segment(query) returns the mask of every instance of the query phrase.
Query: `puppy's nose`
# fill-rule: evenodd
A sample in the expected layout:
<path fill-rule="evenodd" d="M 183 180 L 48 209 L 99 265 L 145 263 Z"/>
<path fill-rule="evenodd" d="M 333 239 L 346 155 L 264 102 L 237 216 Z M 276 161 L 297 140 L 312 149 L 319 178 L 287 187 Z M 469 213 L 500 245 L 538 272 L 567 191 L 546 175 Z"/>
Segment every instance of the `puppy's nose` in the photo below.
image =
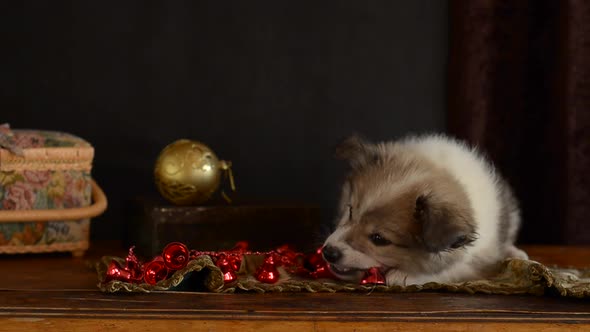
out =
<path fill-rule="evenodd" d="M 325 260 L 331 263 L 336 263 L 342 256 L 342 254 L 340 250 L 332 246 L 327 245 L 323 247 L 322 252 L 323 256 Z"/>

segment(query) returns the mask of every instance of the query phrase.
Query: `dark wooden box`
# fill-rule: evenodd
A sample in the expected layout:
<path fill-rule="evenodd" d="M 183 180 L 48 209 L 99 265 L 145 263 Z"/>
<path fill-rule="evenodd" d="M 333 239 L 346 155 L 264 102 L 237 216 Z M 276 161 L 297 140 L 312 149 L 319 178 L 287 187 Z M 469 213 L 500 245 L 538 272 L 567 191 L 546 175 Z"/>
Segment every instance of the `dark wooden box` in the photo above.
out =
<path fill-rule="evenodd" d="M 160 253 L 166 244 L 177 241 L 184 243 L 191 249 L 204 250 L 229 250 L 239 241 L 248 241 L 252 250 L 263 251 L 273 249 L 284 244 L 289 244 L 299 251 L 309 252 L 318 248 L 322 244 L 320 213 L 319 207 L 309 205 L 292 203 L 239 203 L 231 204 L 223 203 L 201 206 L 190 206 L 186 207 L 170 205 L 159 200 L 147 199 L 139 199 L 134 201 L 130 210 L 129 223 L 126 245 L 135 245 L 138 253 L 144 256 L 153 256 Z"/>

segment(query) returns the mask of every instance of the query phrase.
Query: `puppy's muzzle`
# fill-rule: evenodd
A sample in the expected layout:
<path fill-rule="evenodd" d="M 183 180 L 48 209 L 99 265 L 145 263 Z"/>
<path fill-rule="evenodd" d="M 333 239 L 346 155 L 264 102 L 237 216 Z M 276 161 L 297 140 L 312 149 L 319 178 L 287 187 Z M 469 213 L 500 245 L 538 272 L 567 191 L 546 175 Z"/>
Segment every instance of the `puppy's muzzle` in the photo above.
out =
<path fill-rule="evenodd" d="M 336 263 L 340 260 L 342 256 L 342 252 L 337 248 L 329 245 L 325 245 L 322 250 L 322 254 L 325 260 L 330 263 Z"/>

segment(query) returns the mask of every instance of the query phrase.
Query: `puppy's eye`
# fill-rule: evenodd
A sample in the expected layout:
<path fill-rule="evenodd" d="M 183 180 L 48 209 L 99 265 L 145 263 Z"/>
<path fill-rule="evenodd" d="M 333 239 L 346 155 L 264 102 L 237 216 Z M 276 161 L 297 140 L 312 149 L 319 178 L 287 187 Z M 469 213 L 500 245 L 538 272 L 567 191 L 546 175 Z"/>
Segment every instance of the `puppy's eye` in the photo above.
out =
<path fill-rule="evenodd" d="M 378 233 L 373 233 L 369 235 L 369 238 L 372 243 L 377 246 L 384 246 L 392 244 L 392 242 L 387 239 L 383 237 Z"/>
<path fill-rule="evenodd" d="M 462 236 L 458 236 L 455 241 L 451 246 L 452 249 L 456 249 L 464 246 L 468 244 L 474 240 L 470 239 L 467 235 L 460 235 Z"/>

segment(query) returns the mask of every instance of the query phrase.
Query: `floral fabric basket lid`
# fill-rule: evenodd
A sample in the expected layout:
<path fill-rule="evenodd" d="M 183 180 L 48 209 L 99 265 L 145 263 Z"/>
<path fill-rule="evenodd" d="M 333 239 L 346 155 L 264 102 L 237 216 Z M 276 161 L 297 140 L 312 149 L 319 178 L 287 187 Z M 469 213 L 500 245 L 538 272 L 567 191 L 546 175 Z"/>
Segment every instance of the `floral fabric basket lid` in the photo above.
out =
<path fill-rule="evenodd" d="M 8 124 L 0 125 L 0 252 L 36 252 L 42 246 L 44 251 L 66 251 L 83 250 L 87 248 L 89 219 L 102 213 L 106 208 L 106 198 L 101 190 L 92 179 L 90 174 L 94 155 L 94 148 L 86 141 L 76 136 L 61 132 L 33 130 L 11 130 Z"/>
<path fill-rule="evenodd" d="M 86 141 L 76 136 L 67 133 L 51 131 L 27 130 L 11 130 L 9 124 L 2 124 L 0 127 L 0 171 L 9 171 L 31 167 L 40 169 L 42 168 L 50 170 L 70 168 L 81 170 L 90 170 L 94 154 L 94 148 Z"/>

